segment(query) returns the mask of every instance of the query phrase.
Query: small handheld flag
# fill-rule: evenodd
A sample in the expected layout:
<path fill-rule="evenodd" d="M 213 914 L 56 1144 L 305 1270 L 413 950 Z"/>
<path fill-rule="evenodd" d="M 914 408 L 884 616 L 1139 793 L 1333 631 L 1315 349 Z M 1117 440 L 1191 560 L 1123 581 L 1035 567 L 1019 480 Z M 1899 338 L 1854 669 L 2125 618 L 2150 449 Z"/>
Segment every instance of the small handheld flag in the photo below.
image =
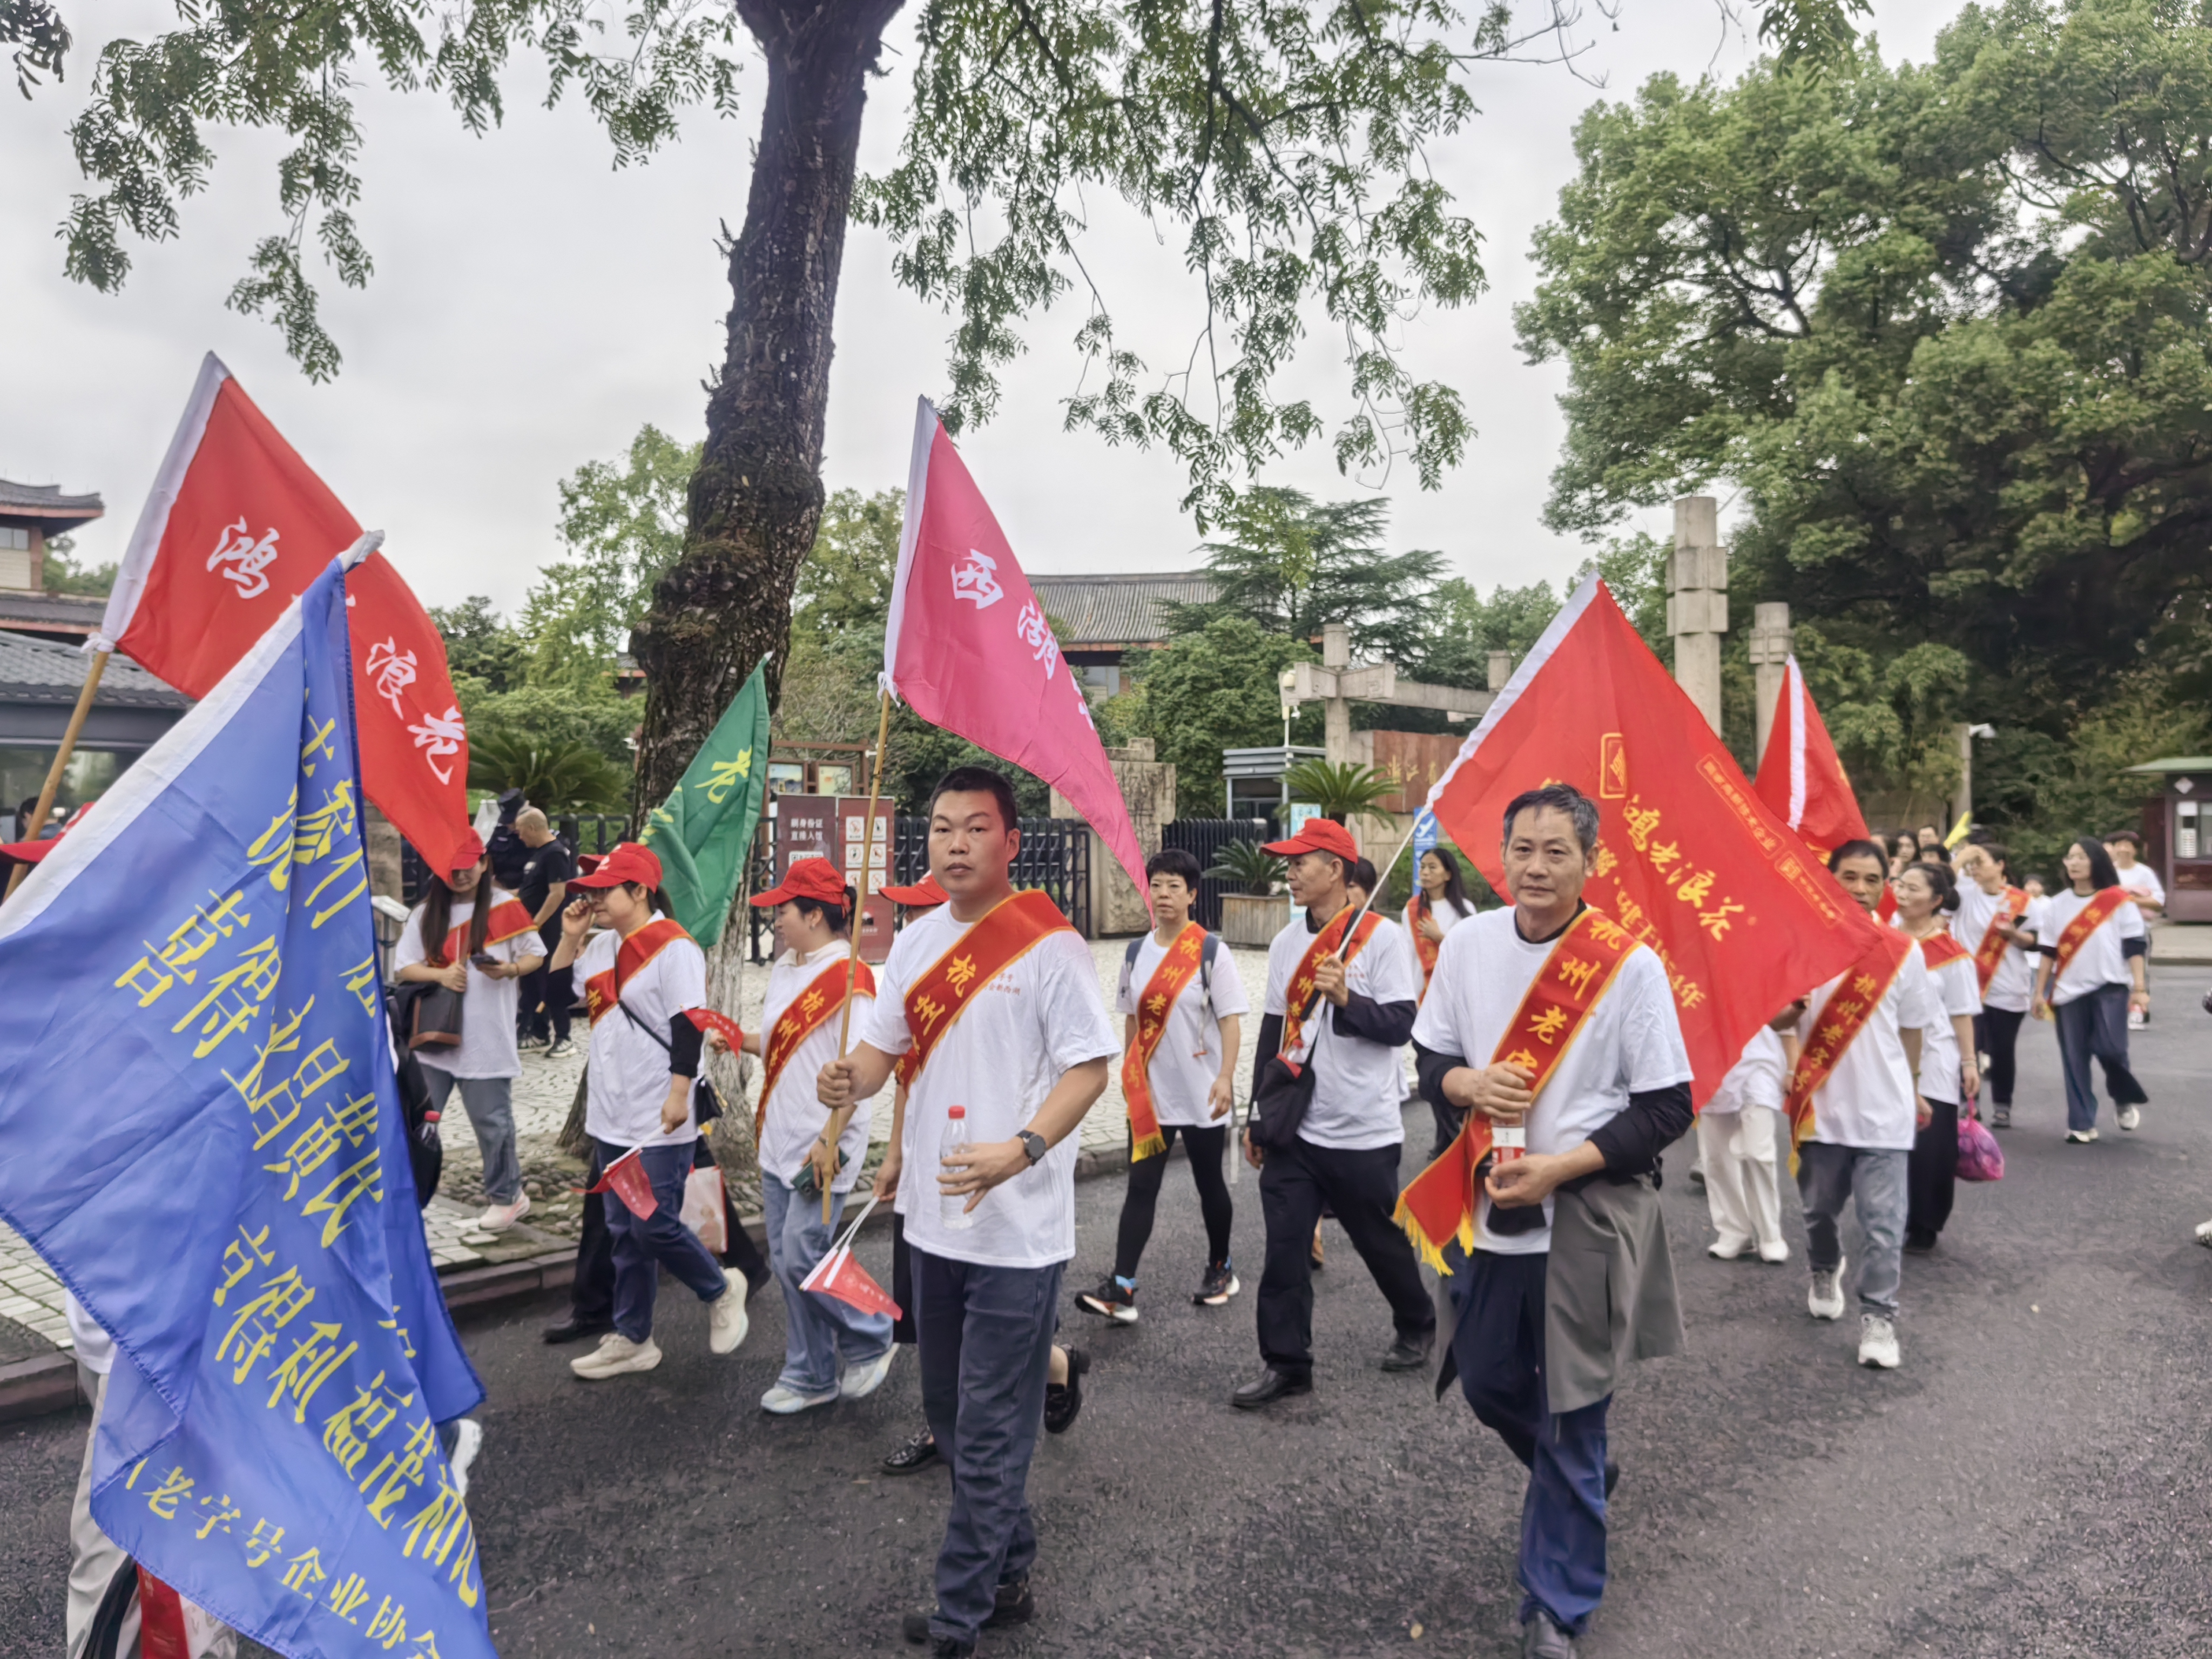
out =
<path fill-rule="evenodd" d="M 868 1202 L 846 1228 L 833 1247 L 802 1282 L 800 1288 L 833 1297 L 864 1312 L 886 1315 L 895 1319 L 902 1316 L 899 1306 L 852 1255 L 851 1241 L 878 1201 L 872 1194 Z"/>
<path fill-rule="evenodd" d="M 648 1218 L 657 1212 L 658 1202 L 641 1161 L 641 1148 L 635 1147 L 605 1168 L 599 1182 L 586 1190 L 597 1194 L 611 1190 L 640 1220 Z"/>

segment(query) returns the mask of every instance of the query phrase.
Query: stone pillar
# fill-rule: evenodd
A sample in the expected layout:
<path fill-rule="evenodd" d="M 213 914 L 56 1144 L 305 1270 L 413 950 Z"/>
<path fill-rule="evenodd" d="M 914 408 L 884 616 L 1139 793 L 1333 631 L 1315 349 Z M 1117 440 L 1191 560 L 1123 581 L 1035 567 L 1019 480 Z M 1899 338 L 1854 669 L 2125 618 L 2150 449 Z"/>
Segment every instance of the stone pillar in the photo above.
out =
<path fill-rule="evenodd" d="M 1487 653 L 1486 689 L 1494 694 L 1502 691 L 1510 679 L 1513 670 L 1512 654 L 1506 651 L 1492 651 Z"/>
<path fill-rule="evenodd" d="M 372 894 L 401 900 L 403 886 L 401 838 L 396 829 L 375 805 L 367 805 L 362 820 Z"/>
<path fill-rule="evenodd" d="M 1727 554 L 1717 540 L 1717 501 L 1709 495 L 1676 498 L 1668 618 L 1675 648 L 1674 677 L 1717 733 L 1721 728 L 1721 645 L 1727 629 Z"/>
<path fill-rule="evenodd" d="M 1963 817 L 1970 817 L 1972 811 L 1973 744 L 1976 729 L 1972 724 L 1961 723 L 1955 727 L 1960 768 L 1959 780 L 1952 809 L 1953 823 Z"/>
<path fill-rule="evenodd" d="M 1161 849 L 1163 827 L 1176 817 L 1176 766 L 1156 761 L 1154 740 L 1139 738 L 1127 745 L 1105 750 L 1128 809 L 1140 854 L 1148 858 Z M 1094 832 L 1091 838 L 1090 884 L 1092 933 L 1094 938 L 1139 933 L 1151 926 L 1146 899 Z M 1056 817 L 1079 817 L 1072 805 L 1054 789 L 1050 797 L 1050 813 Z"/>
<path fill-rule="evenodd" d="M 1750 658 L 1754 668 L 1755 728 L 1754 771 L 1763 762 L 1771 728 L 1774 710 L 1784 680 L 1792 639 L 1788 604 L 1784 603 L 1760 603 L 1755 606 L 1753 628 L 1750 639 Z"/>
<path fill-rule="evenodd" d="M 1325 700 L 1325 759 L 1334 764 L 1348 764 L 1354 759 L 1349 701 L 1340 696 Z M 1322 666 L 1340 674 L 1351 665 L 1348 628 L 1344 624 L 1325 624 L 1322 634 Z"/>

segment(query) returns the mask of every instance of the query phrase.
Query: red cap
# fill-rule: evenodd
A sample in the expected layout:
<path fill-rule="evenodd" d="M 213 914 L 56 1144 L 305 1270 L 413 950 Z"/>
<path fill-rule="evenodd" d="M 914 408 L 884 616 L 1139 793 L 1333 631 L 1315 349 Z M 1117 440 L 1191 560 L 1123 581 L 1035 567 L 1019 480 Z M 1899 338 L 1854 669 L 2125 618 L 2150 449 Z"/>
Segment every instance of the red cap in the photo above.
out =
<path fill-rule="evenodd" d="M 60 840 L 84 817 L 91 804 L 88 802 L 78 805 L 52 837 L 15 842 L 0 843 L 0 857 L 33 864 L 38 863 L 59 843 Z"/>
<path fill-rule="evenodd" d="M 817 855 L 797 858 L 790 864 L 782 884 L 750 899 L 751 906 L 768 908 L 797 898 L 810 899 L 826 905 L 843 906 L 848 902 L 845 879 L 828 859 Z"/>
<path fill-rule="evenodd" d="M 592 890 L 605 889 L 630 882 L 641 883 L 649 889 L 659 889 L 663 880 L 662 866 L 655 853 L 637 843 L 625 841 L 597 860 L 589 870 L 579 874 L 568 884 L 571 889 Z"/>
<path fill-rule="evenodd" d="M 1310 852 L 1322 852 L 1336 855 L 1349 862 L 1355 862 L 1362 856 L 1350 833 L 1340 823 L 1318 816 L 1307 821 L 1303 829 L 1292 838 L 1265 844 L 1263 851 L 1286 857 Z"/>
<path fill-rule="evenodd" d="M 921 882 L 908 886 L 885 885 L 878 890 L 882 896 L 897 904 L 918 908 L 933 907 L 949 902 L 949 896 L 936 881 L 933 874 L 926 872 Z"/>
<path fill-rule="evenodd" d="M 455 870 L 470 869 L 482 862 L 485 855 L 485 844 L 477 832 L 471 827 L 453 850 L 451 868 Z"/>

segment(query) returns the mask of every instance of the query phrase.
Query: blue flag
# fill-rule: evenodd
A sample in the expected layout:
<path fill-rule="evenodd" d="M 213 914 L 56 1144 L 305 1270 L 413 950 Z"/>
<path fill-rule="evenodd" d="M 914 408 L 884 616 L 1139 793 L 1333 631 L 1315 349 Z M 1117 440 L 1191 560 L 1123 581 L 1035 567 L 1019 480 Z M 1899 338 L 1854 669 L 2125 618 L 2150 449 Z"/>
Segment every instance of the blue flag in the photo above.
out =
<path fill-rule="evenodd" d="M 206 697 L 108 792 L 0 913 L 0 1210 L 118 1343 L 94 1449 L 91 1510 L 102 1528 L 152 1573 L 228 1624 L 293 1659 L 467 1659 L 492 1654 L 475 1538 L 434 1431 L 483 1397 L 436 1285 L 415 1195 L 375 954 L 363 844 L 343 570 L 334 562 Z"/>

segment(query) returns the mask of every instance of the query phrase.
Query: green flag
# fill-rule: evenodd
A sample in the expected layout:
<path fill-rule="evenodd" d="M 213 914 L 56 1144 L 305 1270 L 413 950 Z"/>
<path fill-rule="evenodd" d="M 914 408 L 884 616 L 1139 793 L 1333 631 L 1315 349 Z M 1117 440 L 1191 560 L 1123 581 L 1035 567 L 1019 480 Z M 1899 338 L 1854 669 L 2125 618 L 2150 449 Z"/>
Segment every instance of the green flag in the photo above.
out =
<path fill-rule="evenodd" d="M 769 742 L 769 710 L 764 683 L 765 659 L 756 668 L 696 757 L 668 801 L 651 813 L 642 837 L 663 863 L 664 889 L 677 921 L 703 947 L 717 944 L 744 874 L 765 794 Z"/>

